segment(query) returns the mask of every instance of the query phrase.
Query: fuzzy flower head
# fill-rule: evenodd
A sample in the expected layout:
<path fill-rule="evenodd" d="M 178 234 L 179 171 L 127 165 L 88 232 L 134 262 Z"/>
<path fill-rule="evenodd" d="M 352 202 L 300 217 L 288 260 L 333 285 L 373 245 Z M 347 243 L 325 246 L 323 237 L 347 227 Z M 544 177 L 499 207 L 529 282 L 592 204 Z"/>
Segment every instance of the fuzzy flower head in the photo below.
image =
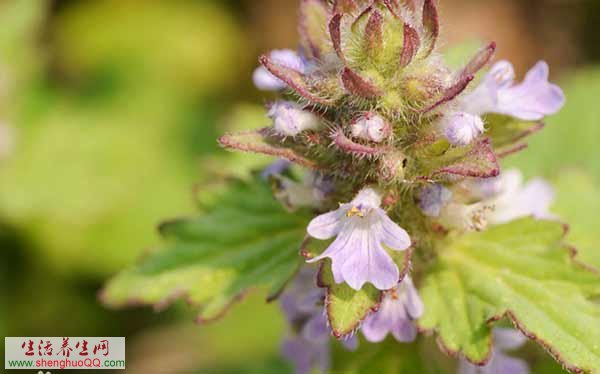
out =
<path fill-rule="evenodd" d="M 253 76 L 253 82 L 258 89 L 266 91 L 278 91 L 286 88 L 287 84 L 273 75 L 263 67 L 261 66 L 254 71 Z M 275 50 L 270 53 L 270 58 L 283 66 L 297 71 L 303 73 L 305 70 L 305 63 L 301 56 L 297 52 L 287 49 L 282 50 Z"/>
<path fill-rule="evenodd" d="M 381 208 L 381 196 L 374 190 L 370 188 L 364 188 L 351 203 L 341 204 L 339 209 L 319 216 L 311 221 L 307 231 L 312 237 L 322 240 L 327 240 L 336 237 L 332 244 L 320 255 L 308 262 L 316 262 L 329 257 L 332 262 L 332 270 L 336 283 L 346 282 L 349 286 L 356 290 L 360 290 L 366 282 L 371 282 L 377 289 L 386 290 L 395 287 L 399 280 L 399 270 L 384 246 L 392 250 L 399 251 L 407 249 L 411 244 L 410 238 L 406 231 L 393 222 Z"/>
<path fill-rule="evenodd" d="M 424 305 L 411 279 L 407 276 L 399 285 L 388 291 L 386 291 L 379 310 L 368 317 L 364 322 L 361 328 L 362 333 L 368 341 L 375 343 L 383 341 L 388 334 L 392 334 L 397 341 L 402 342 L 412 342 L 416 338 L 417 330 L 413 322 L 417 318 L 421 317 L 424 311 Z"/>
<path fill-rule="evenodd" d="M 285 137 L 293 137 L 304 131 L 318 128 L 319 124 L 319 120 L 317 116 L 307 111 L 303 110 L 300 106 L 295 103 L 286 101 L 278 101 L 272 105 L 267 116 L 273 120 L 273 127 L 276 133 Z"/>
<path fill-rule="evenodd" d="M 381 142 L 391 134 L 391 128 L 381 116 L 373 113 L 367 113 L 366 115 L 362 116 L 352 124 L 351 128 L 353 137 L 356 138 L 377 143 Z"/>

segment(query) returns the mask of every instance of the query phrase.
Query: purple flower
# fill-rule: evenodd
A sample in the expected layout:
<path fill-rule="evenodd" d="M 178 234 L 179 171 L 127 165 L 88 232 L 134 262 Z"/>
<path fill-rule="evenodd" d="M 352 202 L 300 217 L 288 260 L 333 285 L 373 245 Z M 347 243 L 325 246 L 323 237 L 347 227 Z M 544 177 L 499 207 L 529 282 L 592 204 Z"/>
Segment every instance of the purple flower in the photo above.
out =
<path fill-rule="evenodd" d="M 301 183 L 280 175 L 274 175 L 273 178 L 277 183 L 274 187 L 275 196 L 288 210 L 293 211 L 303 207 L 318 208 L 326 197 L 332 192 L 334 187 L 329 179 L 323 177 L 320 173 L 312 172 L 308 172 Z"/>
<path fill-rule="evenodd" d="M 438 217 L 443 207 L 451 200 L 453 195 L 451 191 L 439 184 L 433 184 L 427 186 L 421 191 L 419 205 L 420 209 L 426 216 L 433 217 Z"/>
<path fill-rule="evenodd" d="M 503 352 L 510 351 L 520 348 L 528 339 L 519 332 L 515 330 L 502 328 L 496 328 L 494 331 L 494 346 L 491 359 L 486 366 L 477 366 L 470 363 L 464 358 L 460 360 L 459 369 L 459 374 L 527 374 L 530 372 L 527 363 L 523 360 L 511 357 Z"/>
<path fill-rule="evenodd" d="M 323 371 L 327 371 L 330 365 L 330 332 L 323 308 L 324 291 L 316 287 L 312 269 L 304 267 L 289 288 L 280 298 L 281 307 L 292 330 L 282 345 L 282 352 L 285 357 L 294 363 L 296 374 L 310 374 L 315 367 Z M 344 342 L 345 347 L 351 350 L 355 349 L 358 343 L 357 338 L 353 337 Z"/>
<path fill-rule="evenodd" d="M 522 120 L 533 121 L 542 119 L 544 116 L 553 114 L 559 111 L 565 104 L 565 97 L 561 89 L 548 81 L 549 75 L 549 68 L 546 62 L 540 61 L 529 71 L 521 84 L 514 84 L 515 76 L 513 67 L 508 61 L 500 61 L 494 65 L 478 87 L 460 101 L 455 111 L 442 117 L 440 124 L 440 128 L 446 138 L 452 145 L 461 146 L 469 144 L 484 132 L 484 126 L 481 116 L 487 113 L 495 113 L 514 117 Z"/>
<path fill-rule="evenodd" d="M 319 124 L 319 118 L 310 112 L 303 110 L 300 106 L 295 103 L 286 101 L 280 101 L 273 103 L 268 113 L 269 118 L 273 119 L 273 125 L 275 132 L 282 136 L 295 136 L 304 131 L 318 128 Z"/>
<path fill-rule="evenodd" d="M 368 113 L 361 117 L 352 124 L 351 127 L 353 137 L 378 143 L 382 142 L 383 140 L 391 135 L 391 128 L 381 116 L 373 113 Z"/>
<path fill-rule="evenodd" d="M 523 186 L 523 178 L 521 173 L 517 170 L 509 170 L 502 173 L 496 180 L 497 195 L 491 201 L 495 207 L 493 212 L 489 218 L 489 222 L 493 224 L 503 224 L 523 217 L 532 216 L 538 219 L 554 219 L 556 218 L 549 210 L 555 198 L 555 193 L 551 185 L 547 182 L 540 178 L 533 179 L 528 183 Z"/>
<path fill-rule="evenodd" d="M 367 317 L 362 325 L 361 330 L 366 339 L 370 342 L 375 343 L 383 341 L 390 332 L 398 342 L 412 342 L 416 338 L 417 330 L 412 320 L 419 318 L 423 314 L 424 306 L 422 301 L 410 278 L 406 277 L 398 286 L 386 292 L 379 310 Z"/>
<path fill-rule="evenodd" d="M 475 139 L 481 135 L 485 131 L 483 121 L 479 116 L 470 114 L 466 112 L 452 112 L 442 118 L 440 125 L 445 137 L 451 145 L 462 146 L 470 144 Z"/>
<path fill-rule="evenodd" d="M 273 75 L 263 67 L 258 67 L 253 74 L 253 82 L 258 89 L 268 91 L 278 91 L 286 88 L 288 85 Z M 284 50 L 275 50 L 270 53 L 271 60 L 283 66 L 296 70 L 301 73 L 305 73 L 305 64 L 301 56 L 294 51 L 286 49 Z"/>
<path fill-rule="evenodd" d="M 486 113 L 496 113 L 510 116 L 525 120 L 539 120 L 546 116 L 558 112 L 563 106 L 565 102 L 565 97 L 561 89 L 548 81 L 549 75 L 549 68 L 546 62 L 540 61 L 529 71 L 521 84 L 514 85 L 515 74 L 513 67 L 508 61 L 500 61 L 494 65 L 481 84 L 470 94 L 464 100 L 464 110 L 474 115 L 482 115 Z"/>
<path fill-rule="evenodd" d="M 327 257 L 332 260 L 332 271 L 336 283 L 346 282 L 349 286 L 359 291 L 366 282 L 371 282 L 377 289 L 384 290 L 393 288 L 399 282 L 399 269 L 386 250 L 383 245 L 392 250 L 401 251 L 407 249 L 411 244 L 410 238 L 406 231 L 393 222 L 381 208 L 381 197 L 372 188 L 364 188 L 351 203 L 343 204 L 336 210 L 317 217 L 310 222 L 307 232 L 313 237 L 322 240 L 327 240 L 336 237 L 335 241 L 320 255 L 308 262 L 317 262 Z"/>
<path fill-rule="evenodd" d="M 291 167 L 292 163 L 284 159 L 278 159 L 272 163 L 267 166 L 261 173 L 261 179 L 267 180 L 273 176 L 280 175 L 284 172 Z"/>

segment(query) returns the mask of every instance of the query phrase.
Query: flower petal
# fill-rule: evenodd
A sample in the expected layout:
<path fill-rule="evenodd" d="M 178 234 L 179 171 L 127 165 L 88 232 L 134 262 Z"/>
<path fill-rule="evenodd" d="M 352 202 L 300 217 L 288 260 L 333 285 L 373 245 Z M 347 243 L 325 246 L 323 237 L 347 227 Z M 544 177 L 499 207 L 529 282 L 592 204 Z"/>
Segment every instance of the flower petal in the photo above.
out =
<path fill-rule="evenodd" d="M 352 249 L 350 256 L 346 259 L 341 268 L 341 274 L 348 285 L 355 290 L 360 290 L 366 282 L 371 282 L 377 289 L 386 290 L 393 288 L 398 283 L 399 277 L 399 269 L 389 255 L 377 241 L 374 234 L 367 232 L 369 231 L 355 230 L 362 231 L 349 245 Z"/>
<path fill-rule="evenodd" d="M 548 82 L 549 72 L 549 68 L 546 62 L 541 61 L 534 66 L 527 74 L 525 80 L 521 84 L 501 91 L 499 94 L 497 113 L 506 114 L 524 120 L 539 120 L 548 115 L 554 114 L 560 110 L 565 104 L 565 97 L 563 91 L 557 86 Z"/>
<path fill-rule="evenodd" d="M 520 195 L 521 202 L 527 206 L 528 213 L 533 215 L 536 219 L 553 219 L 556 217 L 548 211 L 555 199 L 555 192 L 552 186 L 544 180 L 540 178 L 535 178 L 525 185 Z"/>
<path fill-rule="evenodd" d="M 415 326 L 412 321 L 405 319 L 401 319 L 403 320 L 398 321 L 392 330 L 393 335 L 397 341 L 406 343 L 411 342 L 415 340 L 417 335 L 417 330 Z"/>
<path fill-rule="evenodd" d="M 339 234 L 343 224 L 342 219 L 344 215 L 344 211 L 342 208 L 319 216 L 313 219 L 309 224 L 307 230 L 308 234 L 313 237 L 320 240 L 327 240 Z"/>
<path fill-rule="evenodd" d="M 493 368 L 491 372 L 495 374 L 528 374 L 530 371 L 528 364 L 524 360 L 511 357 L 505 355 L 500 352 L 496 352 L 496 355 L 493 360 L 491 364 Z"/>
<path fill-rule="evenodd" d="M 310 318 L 306 323 L 302 330 L 302 335 L 305 340 L 312 342 L 327 342 L 329 335 L 329 330 L 327 326 L 327 321 L 325 315 L 322 313 L 317 313 Z"/>
<path fill-rule="evenodd" d="M 389 218 L 386 213 L 382 209 L 378 209 L 377 213 L 379 214 L 381 220 L 382 230 L 382 242 L 392 250 L 400 251 L 405 250 L 411 246 L 411 241 L 410 237 L 407 232 Z"/>
<path fill-rule="evenodd" d="M 517 330 L 510 328 L 496 328 L 493 330 L 494 338 L 494 342 L 497 348 L 503 351 L 515 350 L 519 348 L 524 345 L 528 341 L 527 337 Z"/>
<path fill-rule="evenodd" d="M 361 331 L 368 342 L 377 343 L 382 342 L 390 331 L 391 327 L 383 314 L 379 311 L 371 314 L 367 318 L 363 323 L 361 327 Z"/>
<path fill-rule="evenodd" d="M 406 299 L 404 303 L 404 307 L 406 308 L 406 311 L 411 318 L 416 319 L 422 316 L 424 312 L 424 306 L 423 302 L 410 277 L 406 277 L 402 282 L 401 286 L 405 284 Z"/>

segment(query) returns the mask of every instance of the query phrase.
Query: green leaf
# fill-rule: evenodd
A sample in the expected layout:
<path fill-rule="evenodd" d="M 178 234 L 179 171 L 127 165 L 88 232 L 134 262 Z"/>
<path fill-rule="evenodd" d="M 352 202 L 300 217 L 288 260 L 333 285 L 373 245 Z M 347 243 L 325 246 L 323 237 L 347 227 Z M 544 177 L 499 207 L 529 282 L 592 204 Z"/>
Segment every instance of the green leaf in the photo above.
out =
<path fill-rule="evenodd" d="M 301 261 L 298 251 L 310 216 L 302 213 L 288 214 L 274 198 L 268 185 L 257 178 L 249 183 L 237 180 L 233 181 L 213 199 L 205 199 L 202 205 L 202 214 L 197 217 L 165 223 L 161 228 L 166 243 L 161 249 L 149 255 L 137 266 L 118 275 L 108 283 L 102 295 L 103 302 L 108 306 L 120 307 L 132 304 L 154 304 L 159 310 L 178 298 L 185 297 L 192 305 L 202 305 L 198 321 L 212 320 L 222 315 L 228 307 L 249 289 L 259 286 L 271 287 L 272 294 L 276 294 L 296 271 Z"/>
<path fill-rule="evenodd" d="M 377 308 L 381 300 L 381 292 L 370 284 L 365 285 L 360 291 L 356 291 L 347 285 L 346 283 L 336 284 L 332 274 L 330 261 L 325 261 L 321 267 L 318 276 L 318 285 L 323 288 L 327 288 L 327 292 L 325 302 L 328 319 L 334 336 L 341 337 L 350 334 L 357 329 L 360 324 L 369 313 Z"/>
<path fill-rule="evenodd" d="M 420 327 L 426 330 L 434 330 L 438 333 L 441 345 L 450 353 L 462 352 L 470 360 L 477 363 L 483 363 L 489 360 L 491 342 L 491 322 L 496 321 L 506 315 L 522 331 L 540 344 L 568 369 L 575 372 L 592 372 L 600 367 L 600 307 L 588 298 L 600 294 L 600 276 L 577 266 L 571 259 L 569 253 L 562 244 L 564 229 L 561 223 L 538 221 L 528 218 L 505 225 L 495 227 L 483 233 L 474 233 L 451 239 L 441 247 L 439 261 L 427 273 L 420 292 L 425 304 L 425 314 L 419 322 Z"/>
<path fill-rule="evenodd" d="M 577 252 L 577 259 L 587 265 L 600 270 L 600 232 L 598 228 L 598 213 L 600 209 L 600 194 L 598 194 L 598 184 L 588 174 L 578 170 L 565 170 L 558 174 L 554 184 L 557 192 L 557 201 L 552 210 L 570 225 L 569 241 Z"/>

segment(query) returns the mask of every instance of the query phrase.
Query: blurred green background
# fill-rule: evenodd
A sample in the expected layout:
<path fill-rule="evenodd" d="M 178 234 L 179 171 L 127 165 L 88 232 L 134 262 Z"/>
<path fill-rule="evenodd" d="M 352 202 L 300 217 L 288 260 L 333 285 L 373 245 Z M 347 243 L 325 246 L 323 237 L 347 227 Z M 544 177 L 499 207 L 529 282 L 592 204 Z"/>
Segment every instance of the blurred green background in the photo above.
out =
<path fill-rule="evenodd" d="M 159 315 L 148 309 L 109 311 L 100 306 L 95 297 L 105 280 L 159 242 L 154 227 L 162 220 L 194 212 L 193 187 L 211 182 L 215 174 L 240 173 L 257 160 L 228 154 L 216 147 L 217 135 L 234 127 L 256 127 L 266 123 L 261 105 L 270 97 L 253 89 L 251 78 L 258 54 L 273 48 L 295 47 L 296 0 L 211 0 L 1 0 L 0 13 L 0 120 L 9 124 L 14 136 L 13 152 L 0 160 L 0 336 L 127 336 L 128 372 L 266 373 L 290 371 L 289 366 L 278 357 L 278 348 L 285 326 L 276 306 L 265 305 L 259 290 L 231 312 L 222 323 L 212 326 L 194 326 L 192 309 L 181 303 Z M 563 84 L 569 101 L 563 113 L 549 120 L 546 130 L 532 141 L 527 151 L 506 161 L 523 169 L 528 176 L 541 175 L 555 182 L 559 194 L 555 210 L 571 223 L 573 241 L 584 250 L 585 259 L 600 264 L 600 251 L 589 250 L 600 242 L 598 183 L 600 179 L 600 104 L 600 35 L 597 31 L 600 12 L 599 1 L 515 0 L 443 0 L 445 45 L 467 41 L 494 39 L 499 43 L 499 57 L 513 60 L 521 74 L 539 58 L 549 60 L 554 78 Z"/>

